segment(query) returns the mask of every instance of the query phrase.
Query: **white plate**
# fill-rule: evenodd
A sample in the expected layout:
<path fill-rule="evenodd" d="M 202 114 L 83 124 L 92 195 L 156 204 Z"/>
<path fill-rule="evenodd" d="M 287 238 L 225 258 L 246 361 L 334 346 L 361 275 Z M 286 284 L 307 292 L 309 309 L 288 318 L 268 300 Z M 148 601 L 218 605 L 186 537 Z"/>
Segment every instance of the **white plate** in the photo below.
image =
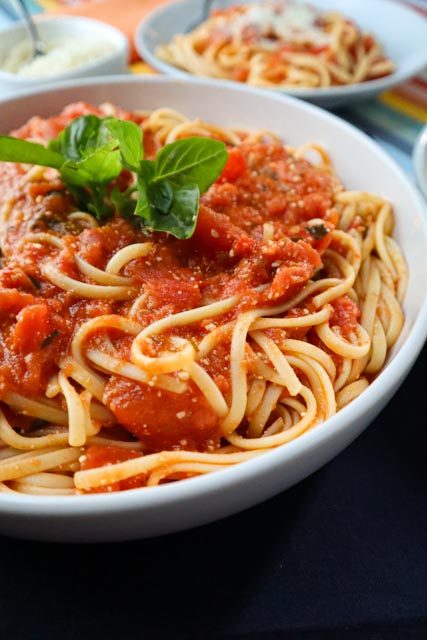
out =
<path fill-rule="evenodd" d="M 396 236 L 408 260 L 410 280 L 404 306 L 406 321 L 402 332 L 383 371 L 365 392 L 329 420 L 285 445 L 256 458 L 225 470 L 169 484 L 119 493 L 60 497 L 0 494 L 0 532 L 27 538 L 68 541 L 122 540 L 174 532 L 213 521 L 250 507 L 286 489 L 315 471 L 340 452 L 367 427 L 396 391 L 415 361 L 426 339 L 427 331 L 427 207 L 418 191 L 404 173 L 375 142 L 355 128 L 324 110 L 288 96 L 233 84 L 191 79 L 186 81 L 164 77 L 118 76 L 67 82 L 59 87 L 26 93 L 0 104 L 0 132 L 7 132 L 35 113 L 44 116 L 58 113 L 68 102 L 84 100 L 95 104 L 110 101 L 128 109 L 149 109 L 168 106 L 217 124 L 254 130 L 267 127 L 279 134 L 287 144 L 294 146 L 310 141 L 322 144 L 331 155 L 337 172 L 347 188 L 372 191 L 390 199 L 394 203 L 397 221 Z"/>
<path fill-rule="evenodd" d="M 415 142 L 413 154 L 413 163 L 415 176 L 419 187 L 426 198 L 427 198 L 427 123 L 422 129 Z"/>
<path fill-rule="evenodd" d="M 386 53 L 397 65 L 396 71 L 387 77 L 353 85 L 326 88 L 292 89 L 277 90 L 312 102 L 325 107 L 333 107 L 371 97 L 392 87 L 417 74 L 427 65 L 427 20 L 420 13 L 401 2 L 390 0 L 313 0 L 309 3 L 321 10 L 336 9 L 354 20 L 362 29 L 372 32 L 382 45 Z M 179 0 L 167 4 L 150 12 L 137 27 L 134 36 L 134 44 L 140 56 L 151 66 L 160 72 L 179 77 L 188 77 L 188 73 L 160 60 L 154 53 L 157 46 L 169 42 L 175 34 L 189 31 L 202 16 L 202 8 L 204 3 L 199 0 Z M 221 7 L 236 4 L 236 0 L 220 0 Z M 248 0 L 248 2 L 259 2 L 259 0 Z"/>

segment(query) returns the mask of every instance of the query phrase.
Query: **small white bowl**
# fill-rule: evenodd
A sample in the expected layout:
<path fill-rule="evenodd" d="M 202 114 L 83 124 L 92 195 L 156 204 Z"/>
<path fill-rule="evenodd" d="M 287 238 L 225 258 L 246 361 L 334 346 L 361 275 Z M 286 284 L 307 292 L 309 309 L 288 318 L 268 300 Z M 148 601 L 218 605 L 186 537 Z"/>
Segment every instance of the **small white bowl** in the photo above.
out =
<path fill-rule="evenodd" d="M 92 58 L 88 55 L 87 59 L 70 68 L 52 72 L 45 72 L 41 75 L 23 75 L 2 70 L 3 65 L 12 48 L 17 46 L 21 46 L 27 39 L 30 44 L 30 37 L 26 26 L 23 22 L 16 23 L 0 32 L 0 100 L 18 91 L 73 78 L 123 73 L 127 71 L 129 58 L 129 42 L 124 33 L 106 23 L 96 20 L 83 17 L 58 15 L 52 16 L 34 16 L 34 18 L 41 38 L 48 43 L 66 38 L 73 39 L 81 42 L 83 47 L 85 42 L 92 44 L 98 41 L 107 45 L 105 52 Z"/>
<path fill-rule="evenodd" d="M 273 89 L 277 91 L 293 95 L 327 108 L 348 104 L 374 96 L 394 86 L 419 73 L 427 64 L 427 19 L 409 5 L 393 0 L 372 0 L 368 2 L 357 0 L 311 0 L 310 4 L 322 12 L 333 9 L 352 19 L 362 30 L 370 32 L 379 40 L 385 52 L 395 62 L 396 70 L 391 74 L 379 79 L 350 85 L 315 88 L 299 88 Z M 135 47 L 141 57 L 152 67 L 159 72 L 178 77 L 189 77 L 189 73 L 160 60 L 155 53 L 156 47 L 168 43 L 176 34 L 188 32 L 202 19 L 204 3 L 199 0 L 174 0 L 152 11 L 140 22 L 135 31 L 134 38 Z M 237 4 L 239 0 L 221 0 L 221 6 L 226 7 Z M 261 0 L 244 0 L 249 3 L 256 3 Z M 236 84 L 234 80 L 227 81 Z"/>
<path fill-rule="evenodd" d="M 402 248 L 408 264 L 409 282 L 404 304 L 405 323 L 401 334 L 380 374 L 362 394 L 328 420 L 284 445 L 252 459 L 223 470 L 173 483 L 114 493 L 65 496 L 44 496 L 0 493 L 0 533 L 26 538 L 63 541 L 112 541 L 146 537 L 175 532 L 211 522 L 255 505 L 290 487 L 324 465 L 353 441 L 380 412 L 402 383 L 420 353 L 427 336 L 427 205 L 410 179 L 371 138 L 327 111 L 288 96 L 227 82 L 214 83 L 200 79 L 176 79 L 159 76 L 130 75 L 69 81 L 60 85 L 24 92 L 0 104 L 0 133 L 6 133 L 36 114 L 43 117 L 59 113 L 66 104 L 82 100 L 96 105 L 108 101 L 129 110 L 169 107 L 218 125 L 253 130 L 270 128 L 287 144 L 295 147 L 310 141 L 323 146 L 330 155 L 336 171 L 346 188 L 377 193 L 393 202 L 396 219 L 396 239 Z M 413 401 L 420 407 L 420 398 Z"/>
<path fill-rule="evenodd" d="M 427 123 L 422 129 L 415 142 L 413 154 L 413 164 L 415 176 L 419 187 L 425 197 L 427 198 Z"/>

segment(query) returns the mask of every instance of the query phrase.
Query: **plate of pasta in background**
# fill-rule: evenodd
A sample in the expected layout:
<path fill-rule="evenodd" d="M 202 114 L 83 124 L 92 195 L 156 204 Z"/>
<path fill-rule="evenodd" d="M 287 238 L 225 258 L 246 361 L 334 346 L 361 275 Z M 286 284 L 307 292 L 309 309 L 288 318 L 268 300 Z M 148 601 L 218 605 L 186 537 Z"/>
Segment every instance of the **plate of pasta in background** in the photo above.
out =
<path fill-rule="evenodd" d="M 176 0 L 152 11 L 142 20 L 135 31 L 134 42 L 141 57 L 157 71 L 182 77 L 190 75 L 231 81 L 288 93 L 326 107 L 332 107 L 373 96 L 398 84 L 420 72 L 427 65 L 427 19 L 413 7 L 391 0 L 375 0 L 365 3 L 354 0 L 314 0 L 310 2 L 294 0 L 251 0 L 239 2 L 235 0 L 221 0 L 205 3 L 198 0 Z"/>
<path fill-rule="evenodd" d="M 427 328 L 427 228 L 425 203 L 411 181 L 369 137 L 322 109 L 292 97 L 226 82 L 133 76 L 74 81 L 18 95 L 0 103 L 0 215 L 2 260 L 0 271 L 0 532 L 24 537 L 57 540 L 122 540 L 168 533 L 207 523 L 253 506 L 300 481 L 336 455 L 364 430 L 397 390 L 425 343 Z"/>

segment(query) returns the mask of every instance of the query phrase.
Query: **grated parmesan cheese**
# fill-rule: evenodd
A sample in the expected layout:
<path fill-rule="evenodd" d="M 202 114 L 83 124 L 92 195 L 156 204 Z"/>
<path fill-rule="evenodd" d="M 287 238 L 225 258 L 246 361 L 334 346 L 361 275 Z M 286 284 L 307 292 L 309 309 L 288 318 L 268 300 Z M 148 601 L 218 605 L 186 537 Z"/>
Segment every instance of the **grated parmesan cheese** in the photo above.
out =
<path fill-rule="evenodd" d="M 255 26 L 260 32 L 261 37 L 272 36 L 285 41 L 299 43 L 309 43 L 319 46 L 327 45 L 330 41 L 330 36 L 315 24 L 320 15 L 318 11 L 308 5 L 289 2 L 281 4 L 274 3 L 268 4 L 250 4 L 244 12 L 234 17 L 232 23 L 228 23 L 227 27 L 235 37 L 241 37 L 247 27 Z"/>
<path fill-rule="evenodd" d="M 65 37 L 51 40 L 46 43 L 47 49 L 45 54 L 32 59 L 32 49 L 30 41 L 20 42 L 11 48 L 0 62 L 0 70 L 20 76 L 29 77 L 45 77 L 69 71 L 95 60 L 108 55 L 111 51 L 112 47 L 111 43 L 101 40 L 78 39 L 69 37 Z"/>

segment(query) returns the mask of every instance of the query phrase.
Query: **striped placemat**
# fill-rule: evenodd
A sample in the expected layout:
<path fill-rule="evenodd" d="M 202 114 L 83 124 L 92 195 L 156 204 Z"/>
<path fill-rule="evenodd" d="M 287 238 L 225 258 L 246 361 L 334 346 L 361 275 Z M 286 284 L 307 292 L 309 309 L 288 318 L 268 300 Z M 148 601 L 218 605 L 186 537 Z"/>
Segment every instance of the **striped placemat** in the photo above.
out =
<path fill-rule="evenodd" d="M 370 100 L 357 105 L 336 110 L 337 114 L 356 125 L 377 140 L 408 172 L 412 174 L 412 155 L 414 144 L 422 128 L 427 122 L 427 67 L 423 73 L 390 90 L 385 92 Z M 427 0 L 412 0 L 407 3 L 427 18 Z"/>

